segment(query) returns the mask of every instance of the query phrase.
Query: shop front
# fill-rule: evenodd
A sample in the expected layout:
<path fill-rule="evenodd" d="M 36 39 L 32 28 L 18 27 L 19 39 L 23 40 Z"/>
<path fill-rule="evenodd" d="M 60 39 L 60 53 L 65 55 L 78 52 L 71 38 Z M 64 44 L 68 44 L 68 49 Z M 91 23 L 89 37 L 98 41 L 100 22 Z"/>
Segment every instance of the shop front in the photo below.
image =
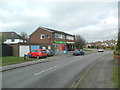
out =
<path fill-rule="evenodd" d="M 57 51 L 62 51 L 66 50 L 66 42 L 64 41 L 54 41 L 54 50 Z"/>
<path fill-rule="evenodd" d="M 66 47 L 67 51 L 73 51 L 74 49 L 74 42 L 66 42 Z"/>

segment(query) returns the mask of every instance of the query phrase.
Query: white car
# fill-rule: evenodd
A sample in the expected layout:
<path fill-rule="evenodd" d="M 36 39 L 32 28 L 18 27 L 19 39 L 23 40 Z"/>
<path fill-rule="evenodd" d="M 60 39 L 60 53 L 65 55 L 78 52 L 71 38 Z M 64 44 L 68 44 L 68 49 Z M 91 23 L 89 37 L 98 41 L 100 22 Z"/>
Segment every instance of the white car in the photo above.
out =
<path fill-rule="evenodd" d="M 98 49 L 98 52 L 104 52 L 104 49 Z"/>

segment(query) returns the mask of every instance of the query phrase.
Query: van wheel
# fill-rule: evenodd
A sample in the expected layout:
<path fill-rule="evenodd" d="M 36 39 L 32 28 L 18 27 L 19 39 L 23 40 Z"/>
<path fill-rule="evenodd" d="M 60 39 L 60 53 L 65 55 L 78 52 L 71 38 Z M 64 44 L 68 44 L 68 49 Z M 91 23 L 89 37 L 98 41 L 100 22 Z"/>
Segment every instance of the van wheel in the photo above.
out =
<path fill-rule="evenodd" d="M 40 59 L 40 56 L 37 56 L 37 59 Z"/>

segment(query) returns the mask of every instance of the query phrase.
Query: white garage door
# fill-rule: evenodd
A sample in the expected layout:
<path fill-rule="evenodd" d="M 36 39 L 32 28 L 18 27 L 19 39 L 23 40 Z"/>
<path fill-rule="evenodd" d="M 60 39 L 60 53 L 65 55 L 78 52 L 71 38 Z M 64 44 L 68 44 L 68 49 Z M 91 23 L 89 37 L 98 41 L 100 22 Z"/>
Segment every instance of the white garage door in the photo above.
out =
<path fill-rule="evenodd" d="M 19 55 L 20 57 L 24 57 L 24 54 L 26 54 L 31 51 L 30 50 L 29 46 L 19 46 Z"/>

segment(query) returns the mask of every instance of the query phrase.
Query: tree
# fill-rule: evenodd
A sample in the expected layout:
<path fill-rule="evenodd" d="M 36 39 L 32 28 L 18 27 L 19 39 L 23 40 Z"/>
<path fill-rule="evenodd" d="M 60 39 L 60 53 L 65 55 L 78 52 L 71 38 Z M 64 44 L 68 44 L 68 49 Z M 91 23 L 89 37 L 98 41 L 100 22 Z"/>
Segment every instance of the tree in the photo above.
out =
<path fill-rule="evenodd" d="M 118 36 L 117 47 L 118 51 L 120 52 L 120 30 L 119 28 Z"/>
<path fill-rule="evenodd" d="M 86 43 L 86 41 L 79 35 L 75 35 L 75 47 L 78 49 L 83 49 L 83 47 Z"/>
<path fill-rule="evenodd" d="M 27 41 L 28 40 L 28 36 L 26 32 L 21 32 L 20 36 L 23 38 L 23 42 Z"/>
<path fill-rule="evenodd" d="M 119 28 L 118 35 L 118 39 L 116 47 L 116 51 L 113 53 L 116 55 L 120 55 L 120 30 Z"/>
<path fill-rule="evenodd" d="M 1 31 L 0 34 L 0 43 L 3 44 L 6 39 L 5 36 L 4 37 Z"/>

